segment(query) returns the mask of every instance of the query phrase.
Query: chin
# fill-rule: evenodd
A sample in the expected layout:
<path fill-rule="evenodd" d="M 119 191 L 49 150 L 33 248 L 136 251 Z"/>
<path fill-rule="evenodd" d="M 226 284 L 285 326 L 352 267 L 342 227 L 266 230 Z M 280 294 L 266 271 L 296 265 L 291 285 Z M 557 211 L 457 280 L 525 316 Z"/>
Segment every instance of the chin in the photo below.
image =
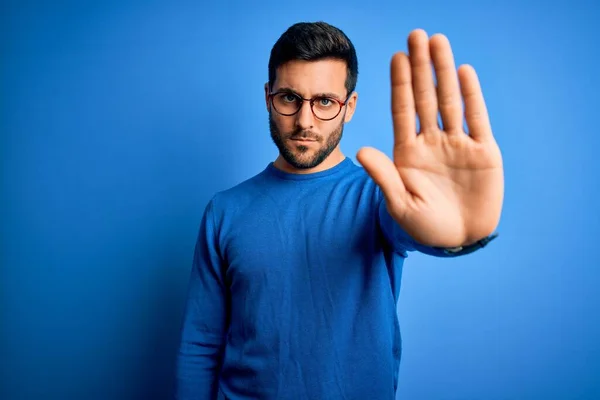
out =
<path fill-rule="evenodd" d="M 287 157 L 286 162 L 292 166 L 297 169 L 308 169 L 316 167 L 319 164 L 316 164 L 314 159 L 309 159 L 293 158 L 294 159 L 288 158 Z"/>
<path fill-rule="evenodd" d="M 288 164 L 292 166 L 297 169 L 311 169 L 316 167 L 322 163 L 323 161 L 322 157 L 318 157 L 313 151 L 311 154 L 303 153 L 302 154 L 294 153 L 285 155 L 284 158 Z"/>

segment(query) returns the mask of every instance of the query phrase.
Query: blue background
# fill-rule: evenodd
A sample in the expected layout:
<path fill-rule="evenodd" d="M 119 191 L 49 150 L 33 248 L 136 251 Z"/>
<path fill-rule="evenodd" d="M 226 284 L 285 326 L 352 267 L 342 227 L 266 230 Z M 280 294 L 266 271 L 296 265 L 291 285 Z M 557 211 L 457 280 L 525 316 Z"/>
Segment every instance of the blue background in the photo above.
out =
<path fill-rule="evenodd" d="M 399 309 L 404 345 L 398 399 L 600 399 L 600 264 L 596 256 L 600 237 L 597 116 L 599 83 L 598 6 L 591 2 L 561 1 L 552 5 L 454 1 L 376 3 L 304 2 L 245 4 L 226 2 L 215 4 L 157 2 L 39 3 L 3 2 L 0 24 L 1 55 L 0 142 L 2 169 L 0 312 L 0 398 L 6 400 L 35 399 L 165 399 L 170 393 L 182 308 L 195 238 L 204 206 L 215 191 L 225 189 L 261 171 L 277 154 L 270 140 L 263 94 L 270 48 L 286 27 L 300 20 L 325 20 L 343 29 L 355 43 L 359 57 L 358 110 L 345 131 L 342 150 L 353 158 L 362 145 L 376 146 L 390 155 L 392 135 L 389 107 L 389 60 L 394 51 L 406 49 L 406 35 L 416 27 L 449 35 L 458 63 L 471 63 L 478 71 L 506 168 L 506 197 L 499 238 L 483 252 L 449 261 L 412 253 L 405 266 Z"/>

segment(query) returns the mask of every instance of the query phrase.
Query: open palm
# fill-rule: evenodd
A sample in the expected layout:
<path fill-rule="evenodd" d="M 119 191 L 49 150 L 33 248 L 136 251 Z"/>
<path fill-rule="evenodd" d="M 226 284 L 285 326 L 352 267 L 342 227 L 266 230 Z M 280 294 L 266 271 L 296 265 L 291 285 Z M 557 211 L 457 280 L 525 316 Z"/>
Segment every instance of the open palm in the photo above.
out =
<path fill-rule="evenodd" d="M 473 68 L 467 64 L 456 69 L 450 44 L 445 36 L 438 34 L 429 38 L 423 30 L 414 30 L 408 37 L 409 54 L 401 52 L 394 55 L 391 62 L 392 114 L 394 133 L 393 161 L 382 152 L 372 148 L 362 148 L 357 155 L 358 160 L 383 191 L 389 213 L 415 240 L 426 245 L 445 247 L 459 246 L 472 243 L 493 233 L 499 221 L 502 207 L 504 188 L 502 157 L 493 135 L 478 78 Z M 463 114 L 469 133 L 463 129 Z M 417 114 L 420 128 L 418 133 L 416 119 Z M 438 114 L 442 123 L 438 124 Z M 436 86 L 433 71 L 437 79 Z"/>

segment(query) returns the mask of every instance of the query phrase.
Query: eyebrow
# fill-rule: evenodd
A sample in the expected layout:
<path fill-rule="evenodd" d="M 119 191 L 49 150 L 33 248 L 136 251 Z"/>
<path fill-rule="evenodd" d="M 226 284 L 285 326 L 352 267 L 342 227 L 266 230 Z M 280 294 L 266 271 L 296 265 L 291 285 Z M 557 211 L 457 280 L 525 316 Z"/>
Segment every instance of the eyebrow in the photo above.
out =
<path fill-rule="evenodd" d="M 329 92 L 319 92 L 321 93 L 317 93 L 312 97 L 325 97 L 334 98 L 340 100 L 342 99 L 342 97 L 335 93 Z M 282 87 L 275 91 L 276 92 L 286 92 L 298 95 L 302 97 L 298 91 L 292 88 L 288 87 Z"/>

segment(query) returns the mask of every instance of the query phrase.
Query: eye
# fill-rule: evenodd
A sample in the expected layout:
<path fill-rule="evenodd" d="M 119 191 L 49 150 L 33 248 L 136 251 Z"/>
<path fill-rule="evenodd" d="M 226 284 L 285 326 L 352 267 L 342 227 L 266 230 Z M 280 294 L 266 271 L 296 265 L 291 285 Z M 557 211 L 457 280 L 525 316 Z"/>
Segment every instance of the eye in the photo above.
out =
<path fill-rule="evenodd" d="M 282 93 L 280 97 L 284 102 L 289 103 L 293 103 L 298 101 L 298 97 L 296 95 L 288 93 Z"/>
<path fill-rule="evenodd" d="M 321 107 L 330 107 L 332 104 L 333 106 L 333 100 L 329 98 L 323 97 L 317 99 L 317 105 Z"/>

